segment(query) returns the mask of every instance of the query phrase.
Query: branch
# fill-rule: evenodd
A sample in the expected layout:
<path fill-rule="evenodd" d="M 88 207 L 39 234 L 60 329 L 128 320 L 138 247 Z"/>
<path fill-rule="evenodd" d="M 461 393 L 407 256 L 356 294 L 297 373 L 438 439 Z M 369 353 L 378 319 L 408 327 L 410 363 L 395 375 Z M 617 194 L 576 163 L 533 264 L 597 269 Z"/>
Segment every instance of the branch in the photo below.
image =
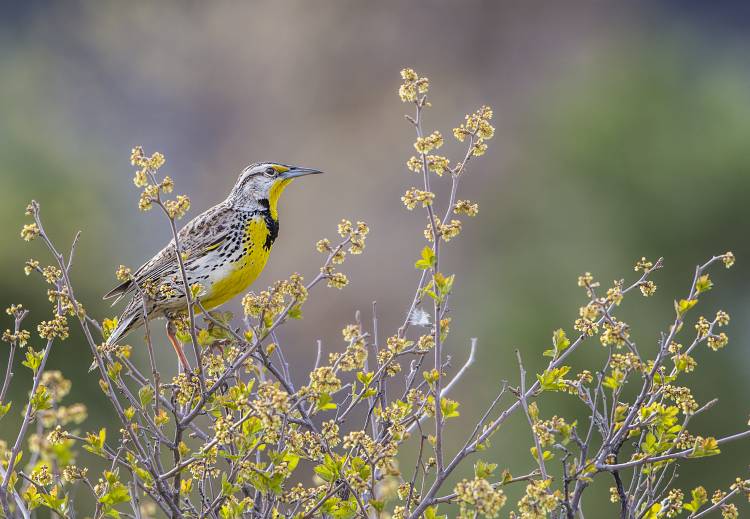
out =
<path fill-rule="evenodd" d="M 477 338 L 471 338 L 471 347 L 469 356 L 464 364 L 441 392 L 441 397 L 446 396 L 457 382 L 461 379 L 469 367 L 473 365 L 475 361 L 475 357 L 477 346 Z M 417 423 L 423 422 L 427 416 L 427 415 L 423 413 L 418 420 L 414 421 L 407 429 L 406 433 L 411 433 L 417 425 Z"/>
<path fill-rule="evenodd" d="M 694 512 L 686 519 L 697 519 L 706 516 L 711 513 L 717 510 L 731 499 L 740 492 L 740 488 L 735 488 L 720 500 L 708 508 L 700 512 Z"/>
<path fill-rule="evenodd" d="M 596 469 L 603 471 L 612 471 L 630 468 L 646 464 L 669 460 L 682 459 L 700 459 L 692 456 L 694 449 L 687 449 L 670 454 L 648 457 L 623 463 L 615 464 L 597 464 Z M 750 438 L 750 430 L 746 430 L 717 440 L 717 444 L 721 445 L 746 438 Z"/>
<path fill-rule="evenodd" d="M 540 471 L 541 475 L 544 480 L 548 479 L 544 459 L 541 443 L 538 436 L 534 430 L 534 424 L 529 412 L 526 396 L 526 373 L 521 358 L 520 351 L 516 349 L 516 356 L 518 361 L 520 372 L 520 393 L 519 398 L 531 430 L 536 450 L 536 458 Z"/>
<path fill-rule="evenodd" d="M 497 482 L 491 485 L 496 488 L 519 482 L 529 481 L 540 476 L 540 471 L 537 469 L 528 474 L 513 478 L 506 482 Z M 453 493 L 443 496 L 432 499 L 431 505 L 438 504 L 449 503 L 458 497 L 458 493 Z"/>

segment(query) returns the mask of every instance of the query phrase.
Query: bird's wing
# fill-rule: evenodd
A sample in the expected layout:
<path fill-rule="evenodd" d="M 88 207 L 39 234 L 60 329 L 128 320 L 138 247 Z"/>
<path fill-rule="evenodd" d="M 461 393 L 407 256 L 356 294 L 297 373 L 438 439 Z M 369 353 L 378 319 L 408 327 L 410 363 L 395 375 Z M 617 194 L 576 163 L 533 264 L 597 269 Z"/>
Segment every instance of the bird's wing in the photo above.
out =
<path fill-rule="evenodd" d="M 186 265 L 203 256 L 204 253 L 220 246 L 232 230 L 232 222 L 235 210 L 225 204 L 219 204 L 197 216 L 189 222 L 177 233 L 184 254 Z M 147 280 L 158 280 L 175 273 L 179 270 L 173 239 L 151 259 L 136 270 L 131 279 L 117 286 L 105 295 L 104 299 L 116 297 L 115 303 L 121 298 L 133 292 L 136 287 L 134 280 L 138 285 Z"/>

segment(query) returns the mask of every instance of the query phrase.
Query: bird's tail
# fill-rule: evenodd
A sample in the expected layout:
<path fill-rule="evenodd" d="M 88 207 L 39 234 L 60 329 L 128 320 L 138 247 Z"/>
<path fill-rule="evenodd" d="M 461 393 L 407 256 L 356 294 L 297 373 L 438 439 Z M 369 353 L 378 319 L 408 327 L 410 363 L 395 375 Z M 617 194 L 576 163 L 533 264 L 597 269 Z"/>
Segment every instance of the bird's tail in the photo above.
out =
<path fill-rule="evenodd" d="M 121 318 L 116 328 L 115 328 L 107 339 L 106 344 L 111 345 L 115 344 L 118 340 L 128 333 L 136 325 L 137 319 L 137 314 L 129 314 L 125 313 Z"/>

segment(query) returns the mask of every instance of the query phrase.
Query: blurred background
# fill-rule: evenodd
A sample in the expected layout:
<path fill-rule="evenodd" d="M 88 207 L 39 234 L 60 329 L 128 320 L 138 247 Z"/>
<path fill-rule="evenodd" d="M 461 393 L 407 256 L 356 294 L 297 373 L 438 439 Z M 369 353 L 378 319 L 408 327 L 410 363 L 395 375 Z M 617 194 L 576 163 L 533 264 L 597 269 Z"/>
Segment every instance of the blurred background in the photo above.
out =
<path fill-rule="evenodd" d="M 651 300 L 633 296 L 621 309 L 642 351 L 651 351 L 673 314 L 672 300 L 686 295 L 695 264 L 731 249 L 739 259 L 734 270 L 715 270 L 716 288 L 701 301 L 702 312 L 711 315 L 721 307 L 732 315 L 729 347 L 717 354 L 701 348 L 694 390 L 699 403 L 718 396 L 720 405 L 693 422 L 692 432 L 720 436 L 744 429 L 750 412 L 748 292 L 750 245 L 746 230 L 750 215 L 750 69 L 747 62 L 750 9 L 745 2 L 515 2 L 511 1 L 299 2 L 10 2 L 0 20 L 0 223 L 0 306 L 24 302 L 36 322 L 49 314 L 43 280 L 22 275 L 27 257 L 46 259 L 39 243 L 26 244 L 18 238 L 29 199 L 39 200 L 51 236 L 66 249 L 78 228 L 83 231 L 73 273 L 79 296 L 96 319 L 116 314 L 99 299 L 115 283 L 114 270 L 121 263 L 136 267 L 170 238 L 160 214 L 139 212 L 128 157 L 133 144 L 164 152 L 178 192 L 190 194 L 194 215 L 224 198 L 246 163 L 271 160 L 320 168 L 328 174 L 294 183 L 281 199 L 281 234 L 257 288 L 297 271 L 310 278 L 321 262 L 313 246 L 320 237 L 332 237 L 341 217 L 367 220 L 372 230 L 365 254 L 343 265 L 352 282 L 344 291 L 317 290 L 303 316 L 280 332 L 299 381 L 314 360 L 316 338 L 330 351 L 343 348 L 340 331 L 360 309 L 368 320 L 372 301 L 378 301 L 381 337 L 392 334 L 402 321 L 418 278 L 412 264 L 422 246 L 423 215 L 407 212 L 398 197 L 417 180 L 404 166 L 412 152 L 413 133 L 397 95 L 400 69 L 408 65 L 432 80 L 432 108 L 426 114 L 426 128 L 446 135 L 446 152 L 455 162 L 462 147 L 447 137 L 465 114 L 486 103 L 495 108 L 497 133 L 486 156 L 476 161 L 462 179 L 460 196 L 480 203 L 480 213 L 446 249 L 445 270 L 456 274 L 452 332 L 447 347 L 457 366 L 467 357 L 470 337 L 479 337 L 478 360 L 453 396 L 462 401 L 462 424 L 449 430 L 449 446 L 454 450 L 504 380 L 519 381 L 513 350 L 519 348 L 530 372 L 540 369 L 554 328 L 571 329 L 584 295 L 576 286 L 576 276 L 588 270 L 606 285 L 619 278 L 634 279 L 633 264 L 641 256 L 665 258 L 666 268 L 654 277 L 660 288 Z M 88 431 L 111 423 L 112 416 L 89 366 L 89 348 L 76 335 L 53 351 L 49 367 L 60 369 L 75 382 L 70 401 L 85 399 L 89 405 Z M 722 456 L 680 466 L 677 484 L 687 490 L 699 480 L 710 492 L 748 474 L 750 443 L 727 445 Z M 483 457 L 519 475 L 533 469 L 526 421 L 518 414 L 503 427 Z M 588 517 L 615 517 L 606 481 L 585 495 Z M 540 401 L 541 416 L 582 413 L 574 399 L 551 396 Z M 593 368 L 603 361 L 604 349 L 592 340 L 573 357 L 574 369 Z M 28 383 L 22 367 L 14 381 L 14 399 L 23 399 Z M 0 438 L 9 439 L 14 417 L 0 422 Z M 174 366 L 173 353 L 163 340 L 163 365 Z M 512 488 L 505 516 L 522 489 Z"/>

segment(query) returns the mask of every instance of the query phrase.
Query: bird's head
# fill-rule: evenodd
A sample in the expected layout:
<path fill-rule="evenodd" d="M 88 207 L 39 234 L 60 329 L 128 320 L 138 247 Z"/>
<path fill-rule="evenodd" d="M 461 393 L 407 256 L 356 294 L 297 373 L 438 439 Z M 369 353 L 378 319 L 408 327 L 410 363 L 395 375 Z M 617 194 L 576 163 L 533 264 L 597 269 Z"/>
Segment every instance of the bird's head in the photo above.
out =
<path fill-rule="evenodd" d="M 288 184 L 296 178 L 307 175 L 322 173 L 318 170 L 269 162 L 263 162 L 247 166 L 240 175 L 236 184 L 229 195 L 228 200 L 235 207 L 247 209 L 269 208 L 273 218 L 277 220 L 277 203 L 281 194 Z"/>

